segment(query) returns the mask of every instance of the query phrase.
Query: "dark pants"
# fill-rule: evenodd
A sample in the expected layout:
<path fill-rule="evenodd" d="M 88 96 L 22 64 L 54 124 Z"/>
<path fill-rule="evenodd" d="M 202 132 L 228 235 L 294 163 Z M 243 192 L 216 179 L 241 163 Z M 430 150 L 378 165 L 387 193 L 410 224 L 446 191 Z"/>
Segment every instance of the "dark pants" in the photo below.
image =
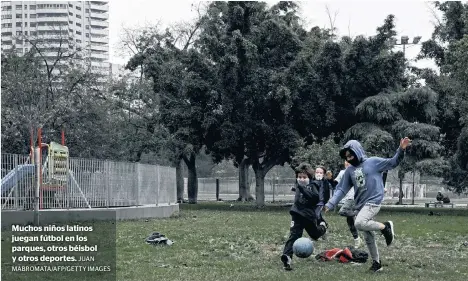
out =
<path fill-rule="evenodd" d="M 320 224 L 321 221 L 325 222 L 325 221 L 323 217 L 322 211 L 323 207 L 323 205 L 320 205 L 316 207 L 315 211 L 317 218 L 317 224 Z"/>
<path fill-rule="evenodd" d="M 351 216 L 346 218 L 347 219 L 347 223 L 350 231 L 351 232 L 354 239 L 356 239 L 360 236 L 358 236 L 358 232 L 355 226 L 355 217 L 353 216 Z"/>
<path fill-rule="evenodd" d="M 318 224 L 316 219 L 312 220 L 307 219 L 302 216 L 298 215 L 292 215 L 292 219 L 290 231 L 290 235 L 284 246 L 283 254 L 290 256 L 292 259 L 293 251 L 293 245 L 296 240 L 302 237 L 304 228 L 308 234 L 312 239 L 316 240 L 322 236 L 326 231 L 325 227 Z"/>

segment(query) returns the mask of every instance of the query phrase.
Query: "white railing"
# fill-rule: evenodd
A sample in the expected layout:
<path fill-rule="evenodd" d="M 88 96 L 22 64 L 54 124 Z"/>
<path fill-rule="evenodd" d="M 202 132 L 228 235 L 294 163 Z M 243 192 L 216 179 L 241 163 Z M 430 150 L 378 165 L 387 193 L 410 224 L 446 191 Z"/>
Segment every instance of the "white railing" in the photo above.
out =
<path fill-rule="evenodd" d="M 59 208 L 57 209 L 80 208 L 123 207 L 153 204 L 155 205 L 176 203 L 176 189 L 175 168 L 137 163 L 111 161 L 94 159 L 70 158 L 68 164 L 67 181 L 60 187 L 46 189 L 48 177 L 47 164 L 48 159 L 44 156 L 43 163 L 43 183 L 40 202 L 43 209 Z M 36 185 L 35 167 L 31 162 L 28 156 L 13 154 L 1 154 L 2 196 L 2 209 L 19 210 L 32 209 L 34 200 L 34 192 Z"/>

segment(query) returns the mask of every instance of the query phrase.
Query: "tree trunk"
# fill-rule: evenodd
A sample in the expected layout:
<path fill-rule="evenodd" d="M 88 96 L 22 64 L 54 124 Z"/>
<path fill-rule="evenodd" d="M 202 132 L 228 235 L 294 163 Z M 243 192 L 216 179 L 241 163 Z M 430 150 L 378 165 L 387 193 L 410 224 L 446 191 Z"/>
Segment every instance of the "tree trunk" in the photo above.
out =
<path fill-rule="evenodd" d="M 415 203 L 415 171 L 413 171 L 412 187 L 412 205 L 416 204 Z"/>
<path fill-rule="evenodd" d="M 388 171 L 384 171 L 386 172 L 383 172 L 383 177 L 382 175 L 383 179 L 383 183 L 385 189 L 385 187 L 388 174 Z"/>
<path fill-rule="evenodd" d="M 184 160 L 187 166 L 188 170 L 188 198 L 189 204 L 196 204 L 197 202 L 198 190 L 198 183 L 196 167 L 196 162 L 195 153 L 191 152 L 188 160 L 184 155 Z"/>
<path fill-rule="evenodd" d="M 184 186 L 183 167 L 183 162 L 182 158 L 180 158 L 177 163 L 176 168 L 176 182 L 177 198 L 177 202 L 180 203 L 184 203 Z"/>
<path fill-rule="evenodd" d="M 264 182 L 265 174 L 262 168 L 258 169 L 255 169 L 256 189 L 255 193 L 256 197 L 256 203 L 257 207 L 262 207 L 266 204 L 265 203 Z"/>
<path fill-rule="evenodd" d="M 401 205 L 404 203 L 402 202 L 403 196 L 403 187 L 402 189 L 403 183 L 403 177 L 401 176 L 399 176 L 399 183 L 400 181 L 399 188 L 399 205 Z"/>
<path fill-rule="evenodd" d="M 271 170 L 274 166 L 276 162 L 276 161 L 272 160 L 266 161 L 268 162 L 259 163 L 259 159 L 254 159 L 252 165 L 253 168 L 255 173 L 256 187 L 255 195 L 256 199 L 256 203 L 257 207 L 263 207 L 265 204 L 264 179 L 269 170 Z"/>
<path fill-rule="evenodd" d="M 250 164 L 247 159 L 243 159 L 240 164 L 239 167 L 239 196 L 238 201 L 251 201 L 254 199 L 253 198 L 250 193 L 249 176 L 249 168 Z"/>

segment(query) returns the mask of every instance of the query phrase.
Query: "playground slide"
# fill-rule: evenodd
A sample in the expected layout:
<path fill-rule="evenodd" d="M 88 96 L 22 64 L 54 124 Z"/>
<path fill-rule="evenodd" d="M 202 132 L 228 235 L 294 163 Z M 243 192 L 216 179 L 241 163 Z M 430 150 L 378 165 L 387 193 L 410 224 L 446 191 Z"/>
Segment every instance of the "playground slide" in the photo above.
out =
<path fill-rule="evenodd" d="M 31 164 L 28 164 L 24 165 L 18 165 L 17 169 L 14 169 L 8 173 L 5 177 L 1 179 L 2 197 L 7 197 L 12 188 L 19 182 L 31 175 L 33 175 L 35 170 L 35 165 Z"/>

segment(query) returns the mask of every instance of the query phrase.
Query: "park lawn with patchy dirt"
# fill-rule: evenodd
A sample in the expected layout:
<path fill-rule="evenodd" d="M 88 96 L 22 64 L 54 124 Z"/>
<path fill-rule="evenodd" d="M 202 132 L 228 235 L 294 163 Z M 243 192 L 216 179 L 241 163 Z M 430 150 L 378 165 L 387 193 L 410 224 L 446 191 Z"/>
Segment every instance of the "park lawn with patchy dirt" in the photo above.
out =
<path fill-rule="evenodd" d="M 442 280 L 447 281 L 468 280 L 468 212 L 445 210 L 438 215 L 428 216 L 428 209 L 415 213 L 408 211 L 382 210 L 377 219 L 381 221 L 390 220 L 395 222 L 396 240 L 392 246 L 387 247 L 382 236 L 378 235 L 378 244 L 384 269 L 382 273 L 368 273 L 371 262 L 362 265 L 342 264 L 335 262 L 318 262 L 313 256 L 326 249 L 351 245 L 353 241 L 347 227 L 345 219 L 335 214 L 328 214 L 326 218 L 330 225 L 328 239 L 316 241 L 314 255 L 306 259 L 293 258 L 294 271 L 284 272 L 279 258 L 288 234 L 290 222 L 289 208 L 277 206 L 257 210 L 245 204 L 217 203 L 204 203 L 195 205 L 181 205 L 180 214 L 174 218 L 119 222 L 117 226 L 117 280 L 133 281 L 166 280 L 216 281 L 223 280 L 263 280 L 267 281 L 282 280 L 412 280 Z M 156 231 L 161 232 L 176 243 L 171 246 L 154 246 L 145 244 L 145 238 L 151 233 Z"/>

